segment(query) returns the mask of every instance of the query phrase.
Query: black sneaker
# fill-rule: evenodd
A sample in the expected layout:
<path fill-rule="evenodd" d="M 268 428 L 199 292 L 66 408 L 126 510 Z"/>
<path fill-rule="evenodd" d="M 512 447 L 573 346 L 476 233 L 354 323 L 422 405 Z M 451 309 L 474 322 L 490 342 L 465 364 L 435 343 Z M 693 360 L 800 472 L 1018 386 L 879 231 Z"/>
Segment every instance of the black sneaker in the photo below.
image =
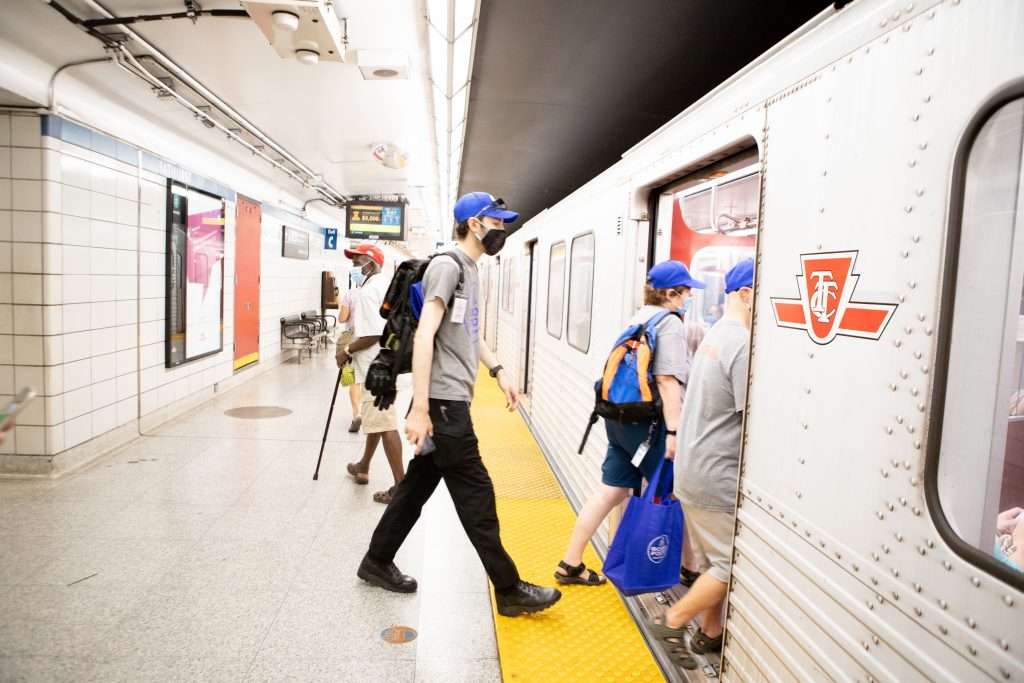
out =
<path fill-rule="evenodd" d="M 357 417 L 352 420 L 348 429 L 348 433 L 357 433 L 361 426 L 361 417 Z"/>
<path fill-rule="evenodd" d="M 392 561 L 385 564 L 377 562 L 367 555 L 363 559 L 357 571 L 357 576 L 370 584 L 398 593 L 414 593 L 417 589 L 417 583 L 415 579 L 407 575 L 402 574 Z"/>
<path fill-rule="evenodd" d="M 515 616 L 542 611 L 556 603 L 561 597 L 561 593 L 558 589 L 539 586 L 519 580 L 513 588 L 502 592 L 496 592 L 497 608 L 499 614 L 503 616 Z"/>

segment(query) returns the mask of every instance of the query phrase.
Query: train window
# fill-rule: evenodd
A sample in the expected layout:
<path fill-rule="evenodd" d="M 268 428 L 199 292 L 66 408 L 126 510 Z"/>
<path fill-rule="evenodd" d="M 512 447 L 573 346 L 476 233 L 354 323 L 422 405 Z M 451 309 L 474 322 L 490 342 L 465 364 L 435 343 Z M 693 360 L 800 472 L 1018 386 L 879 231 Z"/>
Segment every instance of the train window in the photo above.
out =
<path fill-rule="evenodd" d="M 572 239 L 570 266 L 567 340 L 571 346 L 585 353 L 589 350 L 591 332 L 594 264 L 595 260 L 595 235 L 591 233 Z"/>
<path fill-rule="evenodd" d="M 680 209 L 683 220 L 687 227 L 696 232 L 709 232 L 712 227 L 712 190 L 709 188 L 680 198 Z"/>
<path fill-rule="evenodd" d="M 566 254 L 566 246 L 564 242 L 558 242 L 551 247 L 550 253 L 548 277 L 547 324 L 548 333 L 557 338 L 561 338 L 565 280 Z"/>
<path fill-rule="evenodd" d="M 740 236 L 756 234 L 758 213 L 760 174 L 754 174 L 719 186 L 715 192 L 714 211 L 715 217 L 714 228 L 719 234 Z"/>
<path fill-rule="evenodd" d="M 1024 583 L 1024 304 L 1024 176 L 1021 169 L 1024 152 L 1024 96 L 989 108 L 990 114 L 972 124 L 958 154 L 953 192 L 949 251 L 955 262 L 944 285 L 944 315 L 937 364 L 937 397 L 930 434 L 936 435 L 928 467 L 928 489 L 932 512 L 947 541 L 964 555 L 1010 581 Z"/>

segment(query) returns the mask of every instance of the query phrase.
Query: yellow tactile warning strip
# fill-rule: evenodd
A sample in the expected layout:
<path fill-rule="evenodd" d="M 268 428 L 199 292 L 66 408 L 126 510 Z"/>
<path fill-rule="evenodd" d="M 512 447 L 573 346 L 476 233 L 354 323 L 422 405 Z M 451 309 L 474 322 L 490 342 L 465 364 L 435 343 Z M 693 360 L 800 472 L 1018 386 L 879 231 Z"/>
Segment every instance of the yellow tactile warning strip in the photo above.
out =
<path fill-rule="evenodd" d="M 663 675 L 614 587 L 608 584 L 602 587 L 562 586 L 563 598 L 552 608 L 539 614 L 509 618 L 494 615 L 503 681 L 527 682 L 660 681 Z M 506 411 L 504 398 L 494 381 L 481 371 L 473 407 L 473 417 L 483 459 L 495 484 L 502 540 L 515 561 L 524 580 L 550 586 L 555 584 L 552 574 L 563 553 L 576 518 L 541 452 L 520 415 Z M 589 566 L 600 570 L 600 561 L 589 546 L 583 560 Z"/>

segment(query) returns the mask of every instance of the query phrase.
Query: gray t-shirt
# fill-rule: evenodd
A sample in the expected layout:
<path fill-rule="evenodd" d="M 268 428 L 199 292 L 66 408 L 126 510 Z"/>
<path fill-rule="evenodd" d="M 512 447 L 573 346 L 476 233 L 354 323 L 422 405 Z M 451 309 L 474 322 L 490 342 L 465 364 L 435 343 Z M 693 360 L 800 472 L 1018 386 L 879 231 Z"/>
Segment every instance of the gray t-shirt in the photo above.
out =
<path fill-rule="evenodd" d="M 743 411 L 746 399 L 749 330 L 740 322 L 723 318 L 711 328 L 698 349 L 694 359 L 678 432 L 679 443 L 676 458 L 676 494 L 683 503 L 708 510 L 734 512 L 737 485 Z"/>
<path fill-rule="evenodd" d="M 445 315 L 435 336 L 429 398 L 471 402 L 479 363 L 479 275 L 476 263 L 461 250 L 455 249 L 451 254 L 461 262 L 464 276 L 463 287 L 459 289 L 459 269 L 452 256 L 438 255 L 432 260 L 423 277 L 424 304 L 437 297 L 445 307 Z M 461 311 L 462 322 L 453 321 L 453 314 Z M 456 301 L 448 308 L 454 294 Z M 463 299 L 465 304 L 460 303 L 457 299 Z"/>
<path fill-rule="evenodd" d="M 656 340 L 653 371 L 655 375 L 675 376 L 679 382 L 685 384 L 689 373 L 689 353 L 685 339 L 683 322 L 679 317 L 670 313 L 656 326 Z M 666 310 L 661 306 L 645 305 L 631 318 L 627 326 L 646 323 L 656 315 Z"/>

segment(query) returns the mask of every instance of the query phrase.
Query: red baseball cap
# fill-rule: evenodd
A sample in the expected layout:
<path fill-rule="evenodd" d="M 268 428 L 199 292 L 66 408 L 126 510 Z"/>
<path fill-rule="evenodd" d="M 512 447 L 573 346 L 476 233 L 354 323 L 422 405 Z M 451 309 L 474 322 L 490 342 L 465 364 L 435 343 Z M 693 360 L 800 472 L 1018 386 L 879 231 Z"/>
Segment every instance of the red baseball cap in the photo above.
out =
<path fill-rule="evenodd" d="M 380 266 L 384 266 L 384 255 L 380 248 L 371 244 L 364 243 L 357 246 L 353 249 L 345 249 L 344 254 L 347 258 L 352 259 L 357 255 L 364 255 L 368 256 Z"/>

